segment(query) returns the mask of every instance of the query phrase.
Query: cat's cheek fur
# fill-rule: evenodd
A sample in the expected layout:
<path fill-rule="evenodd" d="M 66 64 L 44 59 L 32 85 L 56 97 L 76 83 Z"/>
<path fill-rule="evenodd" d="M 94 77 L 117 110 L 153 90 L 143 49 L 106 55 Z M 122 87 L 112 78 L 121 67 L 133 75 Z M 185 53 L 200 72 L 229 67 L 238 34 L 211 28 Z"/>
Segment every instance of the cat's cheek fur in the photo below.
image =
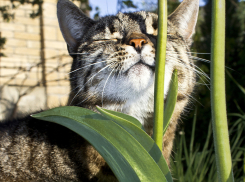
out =
<path fill-rule="evenodd" d="M 151 66 L 155 66 L 155 50 L 151 45 L 147 44 L 143 46 L 141 53 L 141 57 L 140 59 L 145 63 Z"/>

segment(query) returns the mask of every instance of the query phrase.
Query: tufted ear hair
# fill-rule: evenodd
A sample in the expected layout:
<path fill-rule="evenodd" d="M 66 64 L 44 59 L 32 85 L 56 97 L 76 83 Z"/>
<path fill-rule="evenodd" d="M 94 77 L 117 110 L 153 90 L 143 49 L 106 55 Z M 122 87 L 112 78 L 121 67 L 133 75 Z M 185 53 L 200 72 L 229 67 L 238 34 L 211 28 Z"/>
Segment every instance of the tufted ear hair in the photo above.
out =
<path fill-rule="evenodd" d="M 199 0 L 183 0 L 183 1 L 173 13 L 169 15 L 168 19 L 173 23 L 183 37 L 187 40 L 188 40 L 191 38 L 195 31 L 195 28 L 197 20 L 199 8 Z"/>
<path fill-rule="evenodd" d="M 94 24 L 94 20 L 93 20 L 88 17 L 74 4 L 71 1 L 67 0 L 59 0 L 57 6 L 57 15 L 60 28 L 60 29 L 65 40 L 68 45 L 68 49 L 72 49 L 70 50 L 75 51 L 79 45 L 79 43 L 85 31 Z"/>

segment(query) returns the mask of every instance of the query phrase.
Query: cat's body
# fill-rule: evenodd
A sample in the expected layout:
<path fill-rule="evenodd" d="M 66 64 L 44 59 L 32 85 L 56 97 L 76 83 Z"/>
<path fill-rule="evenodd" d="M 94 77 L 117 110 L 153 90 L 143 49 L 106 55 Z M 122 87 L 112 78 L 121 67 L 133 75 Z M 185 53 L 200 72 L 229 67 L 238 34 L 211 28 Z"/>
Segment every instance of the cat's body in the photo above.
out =
<path fill-rule="evenodd" d="M 152 134 L 153 118 L 155 51 L 157 31 L 157 14 L 142 12 L 124 14 L 120 13 L 115 16 L 104 17 L 98 21 L 94 21 L 85 16 L 77 7 L 67 0 L 60 0 L 58 4 L 58 17 L 61 30 L 68 45 L 69 52 L 74 59 L 71 71 L 71 91 L 69 103 L 75 105 L 94 110 L 96 105 L 109 109 L 125 113 L 134 116 L 146 127 L 148 134 Z M 93 147 L 78 135 L 59 125 L 28 117 L 23 119 L 5 122 L 0 124 L 0 181 L 112 181 L 117 181 L 113 174 L 101 156 L 95 151 Z M 173 69 L 178 69 L 179 88 L 177 102 L 171 122 L 163 140 L 163 154 L 169 165 L 169 157 L 171 153 L 177 122 L 186 105 L 195 84 L 194 66 L 188 55 L 191 38 L 194 30 L 198 12 L 198 0 L 184 0 L 178 9 L 168 17 L 168 33 L 167 54 L 165 70 L 165 88 L 164 93 L 166 98 Z"/>

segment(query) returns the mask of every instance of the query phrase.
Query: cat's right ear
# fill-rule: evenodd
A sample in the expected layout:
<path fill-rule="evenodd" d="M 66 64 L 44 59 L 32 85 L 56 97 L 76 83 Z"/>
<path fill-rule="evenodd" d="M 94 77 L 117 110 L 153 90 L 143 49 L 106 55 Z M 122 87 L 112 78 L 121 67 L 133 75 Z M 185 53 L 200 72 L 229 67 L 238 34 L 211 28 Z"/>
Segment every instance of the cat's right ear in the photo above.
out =
<path fill-rule="evenodd" d="M 93 20 L 88 17 L 74 4 L 71 1 L 67 0 L 59 0 L 57 6 L 57 13 L 60 29 L 65 40 L 71 50 L 76 51 L 76 50 L 79 45 L 79 43 L 85 31 L 94 24 L 94 20 Z"/>

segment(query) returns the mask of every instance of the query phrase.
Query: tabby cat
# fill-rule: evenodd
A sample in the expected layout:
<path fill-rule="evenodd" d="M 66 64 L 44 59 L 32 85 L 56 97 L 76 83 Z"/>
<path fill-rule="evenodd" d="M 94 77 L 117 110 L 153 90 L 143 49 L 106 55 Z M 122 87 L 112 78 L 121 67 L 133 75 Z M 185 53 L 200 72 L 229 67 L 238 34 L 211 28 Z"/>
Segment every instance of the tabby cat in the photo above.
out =
<path fill-rule="evenodd" d="M 137 118 L 145 127 L 148 134 L 152 135 L 153 114 L 155 59 L 158 18 L 156 14 L 146 12 L 120 13 L 114 16 L 107 16 L 95 21 L 85 16 L 81 10 L 68 0 L 59 0 L 57 7 L 57 12 L 60 28 L 67 44 L 69 53 L 74 59 L 70 73 L 71 89 L 69 104 L 83 107 L 94 110 L 96 105 L 109 109 L 125 113 Z M 38 120 L 29 116 L 25 118 L 6 121 L 0 124 L 0 181 L 36 181 L 64 181 L 104 181 L 113 182 L 117 180 L 103 159 L 91 145 L 75 133 L 64 127 L 53 123 Z M 167 49 L 164 97 L 167 98 L 171 75 L 174 69 L 178 69 L 179 88 L 176 107 L 169 127 L 163 139 L 163 154 L 169 165 L 169 160 L 178 119 L 186 106 L 195 84 L 195 68 L 190 57 L 189 48 L 197 19 L 198 11 L 198 0 L 184 0 L 181 4 L 168 18 Z"/>

